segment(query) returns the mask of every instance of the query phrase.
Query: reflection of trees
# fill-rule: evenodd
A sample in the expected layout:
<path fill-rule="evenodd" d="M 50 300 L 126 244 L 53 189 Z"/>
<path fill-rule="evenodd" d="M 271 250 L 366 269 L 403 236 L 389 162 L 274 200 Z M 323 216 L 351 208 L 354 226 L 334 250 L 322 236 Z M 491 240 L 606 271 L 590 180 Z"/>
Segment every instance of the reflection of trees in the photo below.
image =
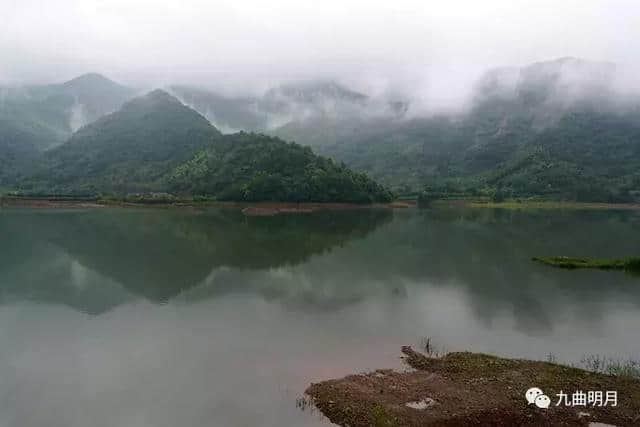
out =
<path fill-rule="evenodd" d="M 406 215 L 398 214 L 392 224 L 336 256 L 333 262 L 345 264 L 333 266 L 332 280 L 339 281 L 338 271 L 364 283 L 386 284 L 388 293 L 409 282 L 413 286 L 455 286 L 463 288 L 469 295 L 469 301 L 478 316 L 488 322 L 501 310 L 511 312 L 522 330 L 552 328 L 552 318 L 572 310 L 589 322 L 597 322 L 606 302 L 622 300 L 640 302 L 640 281 L 635 277 L 621 273 L 594 271 L 564 271 L 533 263 L 531 257 L 539 254 L 613 257 L 640 254 L 640 240 L 633 238 L 640 227 L 640 217 L 632 212 L 556 211 L 524 212 L 482 209 L 470 210 L 452 210 L 434 209 Z M 362 286 L 361 290 L 376 289 L 372 286 Z"/>
<path fill-rule="evenodd" d="M 333 211 L 306 215 L 285 215 L 269 217 L 246 217 L 236 210 L 214 210 L 196 213 L 181 211 L 119 210 L 55 213 L 27 217 L 13 226 L 32 230 L 41 239 L 61 248 L 84 266 L 114 280 L 132 293 L 156 301 L 164 301 L 199 283 L 216 267 L 226 266 L 241 269 L 262 269 L 302 263 L 313 255 L 325 253 L 355 238 L 363 237 L 392 217 L 388 210 Z"/>
<path fill-rule="evenodd" d="M 198 287 L 185 294 L 182 298 L 192 301 L 233 292 L 258 293 L 266 298 L 278 299 L 306 309 L 335 309 L 376 295 L 402 298 L 412 293 L 411 288 L 434 286 L 463 288 L 470 297 L 469 302 L 479 317 L 489 322 L 500 311 L 511 312 L 522 330 L 542 330 L 553 327 L 553 316 L 570 309 L 582 314 L 586 320 L 597 322 L 597 314 L 606 299 L 629 298 L 639 302 L 640 290 L 637 279 L 623 274 L 594 271 L 563 271 L 532 263 L 531 256 L 542 254 L 568 254 L 602 256 L 620 256 L 640 252 L 640 242 L 627 238 L 640 224 L 635 215 L 609 212 L 518 212 L 502 210 L 435 210 L 396 213 L 392 223 L 342 249 L 284 271 L 239 271 L 232 269 L 219 269 Z"/>
<path fill-rule="evenodd" d="M 43 240 L 34 226 L 42 219 L 41 213 L 24 211 L 0 214 L 0 244 L 2 256 L 0 256 L 0 305 L 17 301 L 46 302 L 66 305 L 81 311 L 94 314 L 103 312 L 130 298 L 128 292 L 115 282 L 84 267 L 67 254 Z"/>
<path fill-rule="evenodd" d="M 405 298 L 421 287 L 456 287 L 464 290 L 477 316 L 489 323 L 499 311 L 512 313 L 521 330 L 545 330 L 564 314 L 579 315 L 586 322 L 598 322 L 606 303 L 622 300 L 640 302 L 640 280 L 622 273 L 591 271 L 563 271 L 532 262 L 530 258 L 536 255 L 623 256 L 640 253 L 640 241 L 633 238 L 640 229 L 640 217 L 633 212 L 563 211 L 452 210 L 436 209 L 395 212 L 393 222 L 388 211 L 364 210 L 267 217 L 245 217 L 236 210 L 214 210 L 202 212 L 143 210 L 53 212 L 40 214 L 0 216 L 0 233 L 10 251 L 0 259 L 0 290 L 6 294 L 9 287 L 22 295 L 44 295 L 43 300 L 76 301 L 70 304 L 95 313 L 134 295 L 161 302 L 181 294 L 180 301 L 194 301 L 239 292 L 256 294 L 302 309 L 337 309 L 374 296 Z M 73 261 L 96 274 L 84 282 L 95 284 L 80 291 L 69 287 L 69 263 Z M 17 290 L 18 279 L 30 284 Z"/>

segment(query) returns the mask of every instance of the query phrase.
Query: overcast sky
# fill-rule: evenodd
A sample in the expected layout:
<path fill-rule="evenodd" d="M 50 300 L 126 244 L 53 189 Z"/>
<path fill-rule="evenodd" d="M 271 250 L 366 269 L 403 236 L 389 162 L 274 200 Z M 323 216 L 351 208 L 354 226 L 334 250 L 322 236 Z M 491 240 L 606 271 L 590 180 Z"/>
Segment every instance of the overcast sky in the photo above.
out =
<path fill-rule="evenodd" d="M 482 69 L 499 65 L 517 65 L 564 56 L 571 56 L 627 64 L 635 62 L 640 46 L 640 2 L 632 0 L 551 0 L 393 1 L 215 0 L 0 0 L 0 83 L 20 83 L 62 81 L 84 72 L 95 71 L 125 83 L 141 86 L 158 86 L 171 82 L 193 83 L 229 91 L 256 91 L 290 79 L 335 78 L 367 92 L 386 91 L 427 93 L 434 97 L 451 97 L 463 90 Z"/>

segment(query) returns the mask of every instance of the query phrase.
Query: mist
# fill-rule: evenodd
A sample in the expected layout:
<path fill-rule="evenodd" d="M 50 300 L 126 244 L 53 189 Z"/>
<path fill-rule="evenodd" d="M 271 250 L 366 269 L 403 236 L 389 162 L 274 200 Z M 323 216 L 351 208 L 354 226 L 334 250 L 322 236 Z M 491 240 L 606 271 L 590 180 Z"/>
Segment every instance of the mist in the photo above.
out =
<path fill-rule="evenodd" d="M 411 100 L 415 112 L 455 111 L 466 104 L 479 77 L 488 69 L 500 66 L 521 66 L 534 62 L 568 56 L 615 63 L 624 79 L 616 85 L 622 89 L 639 87 L 633 54 L 640 46 L 640 5 L 632 1 L 528 1 L 460 1 L 438 2 L 414 1 L 379 2 L 363 1 L 328 1 L 323 3 L 280 0 L 271 2 L 190 0 L 159 2 L 148 0 L 58 0 L 11 0 L 0 3 L 0 85 L 15 85 L 64 81 L 86 72 L 98 72 L 123 83 L 145 89 L 178 83 L 205 87 L 227 95 L 256 95 L 282 83 L 314 79 L 333 80 L 374 97 Z"/>

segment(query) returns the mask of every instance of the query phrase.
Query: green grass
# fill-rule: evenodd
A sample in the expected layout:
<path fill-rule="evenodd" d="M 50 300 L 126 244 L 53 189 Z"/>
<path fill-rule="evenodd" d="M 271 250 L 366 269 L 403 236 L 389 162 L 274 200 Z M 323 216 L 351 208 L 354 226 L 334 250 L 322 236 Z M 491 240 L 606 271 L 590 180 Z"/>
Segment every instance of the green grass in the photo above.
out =
<path fill-rule="evenodd" d="M 571 257 L 561 256 L 554 257 L 533 257 L 532 260 L 548 265 L 560 268 L 569 269 L 589 268 L 593 269 L 612 270 L 622 270 L 636 272 L 640 272 L 640 257 L 634 257 L 614 259 L 590 258 Z"/>
<path fill-rule="evenodd" d="M 603 203 L 585 202 L 565 201 L 543 200 L 536 200 L 521 199 L 517 200 L 510 200 L 501 202 L 485 201 L 477 200 L 469 202 L 470 207 L 500 208 L 505 209 L 514 209 L 518 210 L 523 209 L 639 209 L 640 205 L 629 203 Z"/>

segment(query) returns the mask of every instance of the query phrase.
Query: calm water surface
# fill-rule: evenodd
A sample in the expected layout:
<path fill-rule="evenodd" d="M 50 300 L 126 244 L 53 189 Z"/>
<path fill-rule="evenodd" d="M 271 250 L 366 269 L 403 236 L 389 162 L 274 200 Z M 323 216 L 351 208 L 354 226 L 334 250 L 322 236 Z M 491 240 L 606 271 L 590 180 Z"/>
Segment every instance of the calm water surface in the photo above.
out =
<path fill-rule="evenodd" d="M 587 353 L 619 358 L 640 357 L 640 279 L 622 273 L 556 270 L 529 261 L 534 255 L 625 256 L 640 254 L 640 215 L 635 212 L 593 211 L 406 210 L 402 211 L 365 210 L 256 218 L 246 218 L 236 210 L 177 211 L 173 210 L 4 210 L 0 210 L 0 426 L 30 427 L 139 426 L 312 426 L 329 424 L 318 415 L 296 409 L 295 400 L 310 382 L 381 367 L 399 367 L 400 345 L 418 345 L 422 337 L 430 336 L 437 347 L 449 350 L 468 350 L 539 359 L 551 353 L 560 361 L 577 362 Z"/>

